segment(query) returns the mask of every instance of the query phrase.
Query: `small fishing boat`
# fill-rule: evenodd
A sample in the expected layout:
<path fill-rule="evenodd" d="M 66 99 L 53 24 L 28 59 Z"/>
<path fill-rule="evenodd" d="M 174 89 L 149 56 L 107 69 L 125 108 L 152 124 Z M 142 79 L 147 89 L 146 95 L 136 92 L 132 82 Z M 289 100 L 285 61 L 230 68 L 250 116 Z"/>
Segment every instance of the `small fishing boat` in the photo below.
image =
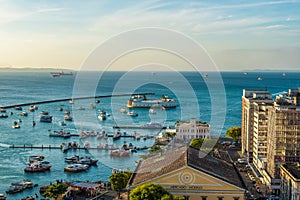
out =
<path fill-rule="evenodd" d="M 75 173 L 85 171 L 89 168 L 89 165 L 81 164 L 71 164 L 64 168 L 64 171 L 69 172 Z"/>
<path fill-rule="evenodd" d="M 121 133 L 120 130 L 118 130 L 114 133 L 113 138 L 113 140 L 116 140 L 120 138 L 121 137 Z"/>
<path fill-rule="evenodd" d="M 127 110 L 125 108 L 121 108 L 120 111 L 122 113 L 127 113 Z"/>
<path fill-rule="evenodd" d="M 115 157 L 126 157 L 130 156 L 131 152 L 130 154 L 130 151 L 125 150 L 121 149 L 122 150 L 118 149 L 117 150 L 113 150 L 110 152 L 110 156 Z"/>
<path fill-rule="evenodd" d="M 38 162 L 39 161 L 43 161 L 45 157 L 42 155 L 31 155 L 33 156 L 29 156 L 29 163 Z"/>
<path fill-rule="evenodd" d="M 2 113 L 6 113 L 6 109 L 2 108 L 0 108 L 0 112 Z"/>
<path fill-rule="evenodd" d="M 28 113 L 24 111 L 23 111 L 19 113 L 19 115 L 24 116 L 28 116 Z"/>
<path fill-rule="evenodd" d="M 133 117 L 137 117 L 139 115 L 133 111 L 131 111 L 127 113 L 129 116 Z"/>
<path fill-rule="evenodd" d="M 4 194 L 0 193 L 0 200 L 6 200 L 6 196 Z"/>
<path fill-rule="evenodd" d="M 83 107 L 79 107 L 78 110 L 85 110 L 85 108 Z"/>
<path fill-rule="evenodd" d="M 67 121 L 73 121 L 73 118 L 68 114 L 67 113 L 64 117 L 64 120 Z"/>
<path fill-rule="evenodd" d="M 41 115 L 40 118 L 40 122 L 44 122 L 51 123 L 52 121 L 52 116 L 48 115 Z"/>
<path fill-rule="evenodd" d="M 42 172 L 49 171 L 51 167 L 52 166 L 46 163 L 41 161 L 39 161 L 31 163 L 28 167 L 24 168 L 24 171 L 27 172 Z"/>
<path fill-rule="evenodd" d="M 19 129 L 20 127 L 20 125 L 16 123 L 13 123 L 15 124 L 11 127 L 14 129 Z"/>
<path fill-rule="evenodd" d="M 41 111 L 40 114 L 43 115 L 49 115 L 49 112 L 47 111 Z"/>
<path fill-rule="evenodd" d="M 6 114 L 0 114 L 0 118 L 8 118 L 8 115 Z"/>
<path fill-rule="evenodd" d="M 22 108 L 22 107 L 17 106 L 16 105 L 15 110 L 20 110 L 21 112 Z"/>
<path fill-rule="evenodd" d="M 66 126 L 66 123 L 63 121 L 62 120 L 59 124 L 61 125 L 59 126 Z"/>
<path fill-rule="evenodd" d="M 62 153 L 63 151 L 64 153 L 68 151 L 70 149 L 71 149 L 70 145 L 66 143 L 62 143 L 61 146 Z"/>

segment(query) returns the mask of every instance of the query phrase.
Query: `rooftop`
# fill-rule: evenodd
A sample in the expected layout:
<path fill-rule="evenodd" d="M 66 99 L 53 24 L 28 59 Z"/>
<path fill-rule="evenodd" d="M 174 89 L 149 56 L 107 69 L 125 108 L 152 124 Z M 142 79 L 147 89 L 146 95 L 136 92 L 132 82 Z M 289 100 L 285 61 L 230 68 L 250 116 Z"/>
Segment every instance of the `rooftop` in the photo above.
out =
<path fill-rule="evenodd" d="M 129 184 L 133 186 L 141 183 L 145 181 L 162 175 L 183 167 L 188 166 L 197 170 L 201 171 L 214 177 L 237 186 L 241 188 L 245 188 L 244 184 L 237 171 L 233 164 L 222 159 L 214 157 L 210 154 L 207 154 L 191 147 L 182 146 L 177 149 L 169 151 L 161 155 L 154 156 L 140 162 L 135 171 L 129 183 Z"/>
<path fill-rule="evenodd" d="M 297 179 L 300 179 L 300 166 L 297 164 L 283 164 L 282 167 L 283 168 L 287 171 L 290 172 L 291 175 Z"/>

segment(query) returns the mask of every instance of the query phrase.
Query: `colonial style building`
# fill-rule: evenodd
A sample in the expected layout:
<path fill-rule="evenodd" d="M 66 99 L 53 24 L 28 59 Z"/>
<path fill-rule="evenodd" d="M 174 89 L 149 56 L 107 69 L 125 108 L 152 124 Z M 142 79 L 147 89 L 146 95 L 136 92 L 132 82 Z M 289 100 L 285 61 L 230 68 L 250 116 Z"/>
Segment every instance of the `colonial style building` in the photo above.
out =
<path fill-rule="evenodd" d="M 282 199 L 295 200 L 299 200 L 300 198 L 300 165 L 298 164 L 284 164 L 280 166 L 281 186 L 281 191 L 282 191 L 281 195 Z"/>
<path fill-rule="evenodd" d="M 236 169 L 233 164 L 224 160 L 190 147 L 183 146 L 174 150 L 140 161 L 133 174 L 128 185 L 130 191 L 137 186 L 148 183 L 158 184 L 174 195 L 182 197 L 189 200 L 240 200 L 244 199 L 245 191 L 245 186 Z"/>
<path fill-rule="evenodd" d="M 195 138 L 210 138 L 210 125 L 204 122 L 197 121 L 197 120 L 193 118 L 189 121 L 191 122 L 179 122 L 175 124 L 176 133 L 176 137 L 177 139 L 186 140 L 191 140 Z"/>

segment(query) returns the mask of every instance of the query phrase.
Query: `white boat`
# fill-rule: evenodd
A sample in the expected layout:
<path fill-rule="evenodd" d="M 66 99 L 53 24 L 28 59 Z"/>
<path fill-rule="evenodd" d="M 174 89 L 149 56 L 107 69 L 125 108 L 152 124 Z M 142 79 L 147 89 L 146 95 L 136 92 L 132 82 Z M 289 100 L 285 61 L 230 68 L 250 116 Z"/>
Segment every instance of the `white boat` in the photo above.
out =
<path fill-rule="evenodd" d="M 72 121 L 74 119 L 68 114 L 67 113 L 64 117 L 64 120 L 67 121 Z"/>
<path fill-rule="evenodd" d="M 167 97 L 163 95 L 161 99 L 147 99 L 145 95 L 141 96 L 142 95 L 134 95 L 128 100 L 127 105 L 128 108 L 148 108 L 159 107 L 163 107 L 167 109 L 170 108 L 174 108 L 178 105 L 177 104 L 174 99 L 170 98 Z"/>
<path fill-rule="evenodd" d="M 98 119 L 102 121 L 105 120 L 106 120 L 106 115 L 100 114 L 98 115 Z"/>
<path fill-rule="evenodd" d="M 130 115 L 128 116 L 135 117 L 139 115 L 133 111 L 131 111 L 126 114 Z"/>
<path fill-rule="evenodd" d="M 114 133 L 113 138 L 113 140 L 116 140 L 120 138 L 121 137 L 121 133 L 120 130 L 118 130 Z"/>
<path fill-rule="evenodd" d="M 2 113 L 6 113 L 6 109 L 2 108 L 0 108 L 0 112 Z"/>
<path fill-rule="evenodd" d="M 122 149 L 121 150 L 119 149 L 115 150 L 113 150 L 110 152 L 110 156 L 115 157 L 126 157 L 130 156 L 131 152 L 130 154 L 130 151 Z"/>
<path fill-rule="evenodd" d="M 15 129 L 19 129 L 20 127 L 20 125 L 16 124 L 17 125 L 13 125 L 12 128 Z"/>
<path fill-rule="evenodd" d="M 101 120 L 106 120 L 107 116 L 106 112 L 102 110 L 97 111 L 99 112 L 98 119 Z"/>
<path fill-rule="evenodd" d="M 155 109 L 151 108 L 150 110 L 149 108 L 149 113 L 152 114 L 156 114 L 156 113 Z"/>
<path fill-rule="evenodd" d="M 85 171 L 89 168 L 89 165 L 83 164 L 71 164 L 73 165 L 69 165 L 63 169 L 65 170 L 63 171 L 69 172 L 73 172 L 73 173 Z"/>
<path fill-rule="evenodd" d="M 24 116 L 28 116 L 28 113 L 24 111 L 23 111 L 19 113 L 19 115 Z"/>
<path fill-rule="evenodd" d="M 127 113 L 127 110 L 125 108 L 121 108 L 120 111 L 122 113 Z"/>
<path fill-rule="evenodd" d="M 264 79 L 262 77 L 258 77 L 258 78 L 256 79 L 260 81 Z"/>

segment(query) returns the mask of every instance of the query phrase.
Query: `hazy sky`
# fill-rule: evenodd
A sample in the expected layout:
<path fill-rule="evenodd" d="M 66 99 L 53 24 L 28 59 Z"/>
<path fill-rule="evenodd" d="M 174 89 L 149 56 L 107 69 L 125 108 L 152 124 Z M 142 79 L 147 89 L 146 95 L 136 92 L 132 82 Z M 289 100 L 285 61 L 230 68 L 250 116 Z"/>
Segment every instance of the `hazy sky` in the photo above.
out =
<path fill-rule="evenodd" d="M 100 43 L 119 33 L 137 28 L 148 27 L 158 27 L 176 30 L 192 38 L 205 47 L 205 48 L 221 70 L 280 69 L 300 69 L 300 1 L 294 0 L 275 0 L 271 1 L 263 0 L 242 1 L 230 0 L 219 1 L 211 0 L 207 1 L 191 0 L 184 1 L 180 0 L 135 1 L 129 0 L 84 1 L 74 0 L 59 1 L 55 0 L 34 1 L 22 0 L 0 0 L 0 67 L 49 67 L 78 69 L 84 60 Z M 118 62 L 121 70 L 122 62 Z"/>

